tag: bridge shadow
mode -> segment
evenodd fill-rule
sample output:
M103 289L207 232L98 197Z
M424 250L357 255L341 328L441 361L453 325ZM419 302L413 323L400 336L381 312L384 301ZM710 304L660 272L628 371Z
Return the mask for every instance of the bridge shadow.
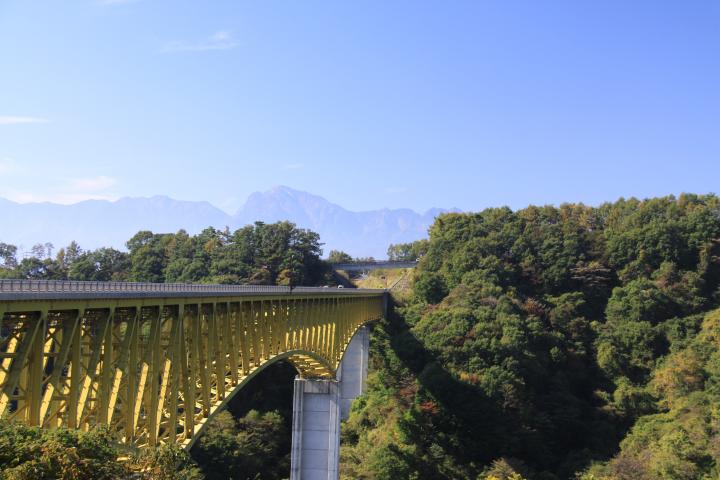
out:
M264 412L275 411L281 414L289 429L292 423L292 411L294 379L298 373L295 367L288 361L280 361L264 369L245 387L238 391L228 404L227 410L236 418L240 418L246 415L249 411L254 410Z
M486 464L512 449L513 438L510 433L514 430L510 425L515 421L501 410L498 405L479 388L458 379L441 365L436 357L413 333L403 317L395 311L397 306L391 299L384 327L389 336L390 347L400 361L418 380L422 388L415 396L416 409L410 410L411 419L405 418L401 423L401 429L422 449L431 452L434 444L441 447L447 454L465 466L456 465L471 472L479 465ZM422 473L424 478L447 478L447 472L441 474L437 462L433 462L433 453L424 456L427 460L405 454L398 449L393 449L397 455L403 456L406 462Z

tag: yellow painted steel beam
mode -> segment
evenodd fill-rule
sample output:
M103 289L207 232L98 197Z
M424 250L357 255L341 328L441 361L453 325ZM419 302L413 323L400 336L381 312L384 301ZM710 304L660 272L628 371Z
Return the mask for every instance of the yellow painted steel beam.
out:
M48 428L64 427L86 429L95 424L106 424L125 442L141 448L160 443L178 443L188 448L198 437L209 419L257 374L269 365L282 360L288 361L305 377L333 378L349 342L355 331L363 325L383 317L383 293L340 295L320 292L311 294L181 297L91 298L0 300L0 413L10 420Z

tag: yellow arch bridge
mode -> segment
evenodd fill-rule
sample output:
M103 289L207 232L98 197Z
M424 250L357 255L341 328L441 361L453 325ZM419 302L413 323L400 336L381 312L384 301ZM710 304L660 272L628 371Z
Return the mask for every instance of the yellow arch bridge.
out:
M86 429L95 424L106 424L125 442L139 447L174 442L189 448L198 436L209 418L258 372L279 359L291 362L303 378L334 378L343 354L357 329L384 316L385 291L381 290L290 287L5 280L0 281L0 417L44 428L64 427Z

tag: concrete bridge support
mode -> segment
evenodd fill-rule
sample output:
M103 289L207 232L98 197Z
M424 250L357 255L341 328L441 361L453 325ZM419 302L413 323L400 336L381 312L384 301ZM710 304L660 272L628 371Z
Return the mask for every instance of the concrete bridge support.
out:
M302 378L295 378L294 391L292 443L290 480L337 480L339 476L340 420L347 418L352 401L363 392L367 375L369 336L368 327L361 327L349 344L337 373L337 380Z
M340 381L340 405L341 419L344 420L348 418L351 405L353 401L364 392L368 372L369 344L370 335L368 327L361 327L354 336L349 344L339 368L337 376Z

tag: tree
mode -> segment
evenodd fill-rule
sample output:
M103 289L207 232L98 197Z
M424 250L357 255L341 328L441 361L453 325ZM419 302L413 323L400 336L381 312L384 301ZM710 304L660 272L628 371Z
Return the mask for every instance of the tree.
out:
M85 432L79 430L57 429L51 430L34 427L27 427L9 422L0 422L0 477L4 480L41 480L61 479L74 480L107 479L122 479L127 473L125 466L117 461L118 452L108 431L100 428Z
M46 256L47 258L51 258L52 256L52 252L54 248L54 245L50 242L46 242L44 245Z
M72 280L101 281L122 281L127 280L128 274L130 267L130 258L128 254L111 248L100 248L100 249L83 253L80 257L71 264L68 274L68 278Z
M447 287L443 279L440 275L431 272L420 274L416 280L414 285L414 289L418 297L429 303L434 304L440 302L448 293Z
M78 259L83 252L77 242L73 241L68 245L65 251L65 264L68 268L74 262Z
M2 267L7 269L11 269L17 267L17 246L1 242L0 243L0 260L2 260Z
M253 410L240 419L234 419L230 413L225 411L215 416L205 433L198 441L193 451L194 456L202 467L205 477L209 480L239 479L237 480L254 479L270 480L286 478L289 470L289 454L281 455L282 451L287 451L285 444L288 440L289 434L280 415L274 412L262 413Z
M328 257L328 262L332 264L352 263L353 259L350 255L343 251L337 250L331 250Z
M156 282L161 283L165 281L164 271L167 264L167 260L164 245L169 240L166 235L158 234L154 234L148 231L141 231L132 237L126 244L130 252L131 267L129 279L133 281L144 282Z
M29 257L23 258L16 269L19 278L32 279L46 279L48 274L47 265L40 258L33 256Z
M421 258L426 253L429 243L425 238L411 243L391 244L388 248L387 253L389 261L415 261Z
M179 446L174 444L168 444L146 450L135 463L136 469L141 469L142 473L138 476L140 480L202 480L205 478L200 469L193 461L186 451Z
M31 251L32 256L36 258L41 260L47 256L46 252L46 248L45 244L39 243L32 246Z

